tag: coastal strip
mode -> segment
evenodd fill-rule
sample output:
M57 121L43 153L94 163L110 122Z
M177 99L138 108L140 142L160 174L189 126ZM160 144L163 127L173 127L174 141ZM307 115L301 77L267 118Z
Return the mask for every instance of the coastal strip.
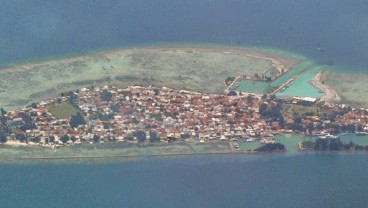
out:
M324 70L321 70L309 81L313 86L322 91L325 95L320 99L321 101L330 102L337 102L341 100L340 96L330 87L323 83L323 82L321 79L322 76L324 72Z
M23 160L57 160L80 159L102 159L125 158L135 158L158 157L165 157L186 156L190 156L223 155L260 155L272 153L285 153L288 151L275 151L269 152L257 151L251 150L253 151L240 151L218 152L206 152L200 153L202 152L186 153L168 153L152 154L130 155L96 155L92 156L80 155L72 156L74 155L66 156L41 156L19 157L9 158L5 157L0 157L0 159Z

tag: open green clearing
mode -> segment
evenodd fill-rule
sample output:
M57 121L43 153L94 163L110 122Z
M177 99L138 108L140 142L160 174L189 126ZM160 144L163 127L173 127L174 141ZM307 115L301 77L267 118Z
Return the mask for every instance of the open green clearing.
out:
M76 115L78 111L78 109L76 108L68 102L64 102L60 104L53 104L48 107L48 111L58 119L65 119L69 118L73 115Z
M319 108L317 107L302 106L298 105L287 104L283 104L282 107L282 113L284 118L292 118L290 119L297 117L302 118L306 116L306 114L317 115L319 114Z

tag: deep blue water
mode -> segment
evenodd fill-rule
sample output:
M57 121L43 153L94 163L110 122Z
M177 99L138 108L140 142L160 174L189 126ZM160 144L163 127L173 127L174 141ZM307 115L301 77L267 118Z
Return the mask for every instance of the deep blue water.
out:
M169 207L232 207L315 208L365 207L368 203L367 193L368 187L366 154L343 154L338 153L328 154L302 154L294 156L275 155L199 156L172 158L152 158L121 162L86 164L17 164L0 165L0 207L150 207L154 208Z
M83 53L87 51L108 48L115 48L166 42L184 43L193 42L201 42L242 46L249 45L278 48L300 53L322 63L332 60L339 67L368 69L368 2L364 0L356 0L352 1L344 0L285 0L281 1L273 0L157 0L71 0L55 1L33 0L0 1L0 66L15 62L41 58ZM318 47L324 48L325 52L317 51Z

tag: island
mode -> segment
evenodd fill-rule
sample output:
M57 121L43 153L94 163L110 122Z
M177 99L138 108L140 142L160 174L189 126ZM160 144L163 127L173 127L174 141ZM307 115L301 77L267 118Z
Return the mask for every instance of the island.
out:
M321 98L288 96L280 93L302 74L311 67L297 57L286 58L282 55L267 55L269 53L249 50L210 48L163 47L157 48L121 50L112 52L106 52L93 56L84 56L12 67L1 71L3 91L1 101L4 107L0 109L0 141L4 155L21 158L83 158L178 155L203 154L245 154L267 152L286 152L286 147L275 139L280 134L298 133L308 137L319 137L314 141L304 141L299 144L299 150L344 150L348 149L367 150L368 148L353 143L343 144L336 138L343 133L360 134L365 135L368 128L366 108L355 108L337 102L340 98L332 88L324 84L321 77L325 71L321 71L311 80L312 84L326 94ZM236 87L242 81L260 82L271 88L265 93L240 90ZM262 145L249 149L244 146L257 141ZM14 153L14 147L22 150L20 154ZM26 148L37 149L34 154ZM22 94L14 94L23 88ZM54 92L58 97L51 97Z

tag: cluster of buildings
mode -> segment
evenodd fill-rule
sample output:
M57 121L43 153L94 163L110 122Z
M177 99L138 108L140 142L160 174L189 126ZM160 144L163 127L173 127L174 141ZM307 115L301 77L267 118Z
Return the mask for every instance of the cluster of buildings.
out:
M131 86L127 88L119 88L112 86L105 86L101 88L95 87L81 89L58 98L31 105L19 111L1 112L0 117L1 121L0 132L5 132L8 142L23 143L55 147L74 144L113 141L130 143L167 142L179 140L190 142L204 143L213 140L219 140L230 141L230 146L238 148L237 140L242 139L249 141L259 140L264 143L272 143L274 135L284 132L297 131L312 135L321 135L329 133L333 134L341 132L357 132L363 134L368 128L368 109L353 109L340 105L325 105L321 107L318 115L307 115L298 121L294 120L286 121L286 125L281 123L279 118L262 118L260 110L260 104L270 109L280 104L280 99L268 99L250 95L230 96L169 89L165 87L159 88L153 87ZM73 128L70 119L57 119L48 110L50 105L59 105L64 102L71 102L83 117L83 123ZM301 127L295 129L295 122Z
M175 90L164 87L160 88L152 87L133 86L123 89L112 86L105 86L101 88L83 88L65 97L60 97L54 100L44 101L36 105L30 106L20 111L9 112L4 116L8 119L6 127L9 134L9 141L27 141L31 144L53 145L57 144L62 145L66 143L60 139L66 135L70 139L65 142L71 144L86 142L104 142L110 140L124 142L168 142L182 139L188 141L204 143L210 140L224 140L235 141L239 139L260 138L267 137L271 139L278 132L278 128L274 128L261 117L259 111L260 98L252 96L230 96L193 92L181 90ZM70 126L70 119L56 119L48 110L48 106L63 102L71 102L71 98L74 105L79 109L85 120L84 124L74 128Z
M342 104L326 104L319 109L319 113L315 115L309 115L302 119L302 124L304 128L305 133L311 135L321 136L321 138L326 135L337 135L343 133L354 133L358 135L367 135L368 127L368 109L362 108L354 108L348 107ZM296 121L291 121L294 123Z

